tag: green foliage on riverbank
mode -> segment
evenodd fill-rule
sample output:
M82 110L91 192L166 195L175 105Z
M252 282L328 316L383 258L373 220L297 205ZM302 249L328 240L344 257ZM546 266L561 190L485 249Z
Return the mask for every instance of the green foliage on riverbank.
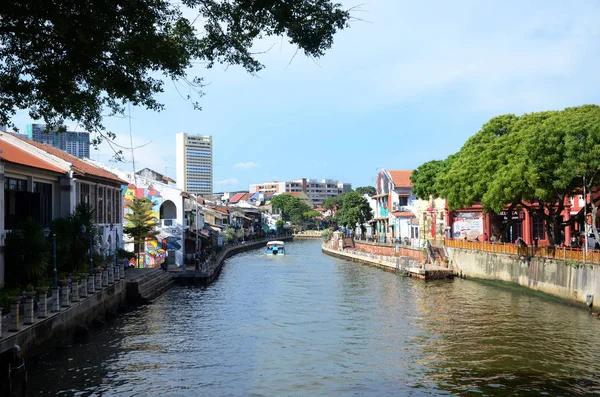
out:
M565 200L570 197L581 195L585 186L588 192L600 183L600 105L586 105L558 111L535 112L518 116L510 114L498 116L491 119L474 135L468 139L459 152L442 161L438 160L428 161L417 168L412 174L413 190L419 198L427 199L431 196L446 198L450 209L456 209L481 203L485 211L496 214L508 207L510 211L527 211L543 219L551 242L560 243L562 229L583 220L583 208L569 220L563 221L561 214L565 208ZM600 196L592 203L587 203L587 211L595 217Z

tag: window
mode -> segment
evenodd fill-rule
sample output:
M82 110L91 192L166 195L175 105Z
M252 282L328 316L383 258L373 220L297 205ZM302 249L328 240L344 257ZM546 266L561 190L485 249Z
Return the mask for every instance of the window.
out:
M112 213L113 215L113 210L112 206L113 200L114 190L110 189L107 189L106 210L107 219L106 222L109 223L113 223L113 218Z
M120 218L121 212L121 206L122 200L121 191L119 190L115 190L114 209L114 223L120 223L121 221L121 216Z
M52 219L52 185L47 183L34 182L33 187L34 193L39 194L40 207L39 212L39 216L40 225L45 226L49 225Z
M15 228L28 217L30 217L39 222L40 220L40 193L27 192L27 181L13 178L5 178L4 187L5 185L5 229L10 230Z
M402 206L407 206L408 204L408 197L401 197L403 196L399 197L399 204L397 205Z
M105 216L104 200L105 188L103 187L98 187L98 196L96 210L97 218L97 222L100 223L105 223L105 221L104 214Z
M80 192L79 203L85 203L90 204L90 185L81 183L79 183L80 188L79 190Z
M537 238L537 239L541 240L545 239L544 222L544 220L541 214L534 214L532 218L533 239Z

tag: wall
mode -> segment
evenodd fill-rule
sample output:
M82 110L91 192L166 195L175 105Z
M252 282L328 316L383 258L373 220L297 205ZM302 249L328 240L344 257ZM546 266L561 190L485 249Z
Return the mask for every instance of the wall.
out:
M594 296L593 308L600 308L600 266L596 265L592 266L586 265L576 268L562 261L547 260L540 258L532 258L528 260L522 260L518 257L513 255L497 254L453 248L446 248L457 272L467 276L476 278L509 282L513 283L572 301L586 304L586 295L590 294Z
M376 245L363 242L359 242L355 241L355 248L360 251L373 253L378 255L397 256L405 256L413 258L418 261L422 261L423 257L422 251L408 248L402 248L401 246L397 249L393 246Z
M4 353L10 350L14 344L19 345L25 353L27 357L38 356L53 349L58 344L66 345L70 344L77 327L89 327L95 320L103 318L109 313L116 313L126 302L126 295L125 280L121 280L99 292L77 303L73 303L71 307L56 313L50 313L48 318L39 319L32 325L24 328L18 333L4 333L0 345L0 352Z
M176 265L183 265L184 246L183 241L184 236L183 225L183 200L180 190L158 182L153 182L139 176L135 178L136 185L131 183L123 188L123 221L125 222L125 215L130 211L126 205L134 199L132 198L147 197L153 204L153 215L157 224L159 233L156 237L146 240L146 254L139 266L144 267L157 267L166 260L168 250L174 250L176 253ZM176 207L177 217L170 226L161 226L160 217L160 207L167 200L171 200ZM128 249L133 251L133 244L129 244Z

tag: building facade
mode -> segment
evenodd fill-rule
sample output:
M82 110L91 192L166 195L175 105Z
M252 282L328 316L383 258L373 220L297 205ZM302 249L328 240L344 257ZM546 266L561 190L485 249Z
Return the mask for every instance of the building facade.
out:
M124 227L133 226L125 217L132 212L128 205L135 198L146 198L152 202L152 215L158 234L146 240L143 252L136 266L143 268L151 268L158 267L166 261L171 266L180 266L184 264L185 252L185 230L189 226L186 221L184 211L184 197L182 190L162 182L162 175L151 170L146 171L143 176L138 173L127 172L108 165L89 160L87 162L117 175L127 183L122 187L120 198L122 205L121 219ZM125 235L124 240L126 249L134 251L134 242L129 236ZM155 178L151 176L159 176Z
M376 200L376 207L373 220L375 238L381 242L385 242L403 240L418 240L420 236L418 223L413 221L417 219L418 209L418 201L412 192L412 183L410 182L411 170L389 170L381 169L377 175L376 188L376 195L372 198Z
M352 189L351 184L349 183L338 182L337 180L321 179L323 180L302 178L286 182L266 182L259 184L253 184L249 185L249 193L263 192L267 194L294 193L302 192L307 194L310 199L315 206L321 205L328 197L335 197Z
M88 132L68 131L60 133L56 133L55 131L46 131L47 126L44 124L28 124L26 127L26 134L28 139L38 143L40 143L52 146L64 151L78 158L90 158L90 135Z
M177 187L182 190L195 195L209 195L213 193L213 149L212 136L190 135L186 133L176 133L176 171Z

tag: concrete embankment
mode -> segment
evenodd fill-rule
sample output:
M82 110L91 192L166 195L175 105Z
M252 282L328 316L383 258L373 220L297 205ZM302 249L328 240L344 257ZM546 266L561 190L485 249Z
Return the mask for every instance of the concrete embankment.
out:
M119 280L99 291L81 299L77 302L70 302L68 307L61 307L59 312L48 312L46 318L39 318L37 313L32 324L20 322L18 330L9 330L5 327L14 328L14 325L4 324L0 346L0 351L3 355L11 350L14 344L20 346L25 355L30 358L38 356L53 349L57 346L63 346L70 345L73 341L87 338L87 329L96 322L102 321L115 315L126 303L126 280ZM10 316L4 316L3 320L10 320ZM4 357L0 360L5 363Z
M363 263L407 276L416 278L429 280L450 278L454 277L454 272L450 269L440 267L436 265L426 264L422 264L407 256L400 256L378 255L370 252L343 250L335 249L331 247L325 242L322 246L322 250L325 254L346 260Z
M502 254L446 247L456 272L467 277L512 283L564 299L572 303L590 305L596 310L600 309L600 266L587 264L533 257L522 257L515 255Z
M294 238L303 239L321 239L323 238L322 233L321 231L305 231L303 232L294 234L293 236Z

